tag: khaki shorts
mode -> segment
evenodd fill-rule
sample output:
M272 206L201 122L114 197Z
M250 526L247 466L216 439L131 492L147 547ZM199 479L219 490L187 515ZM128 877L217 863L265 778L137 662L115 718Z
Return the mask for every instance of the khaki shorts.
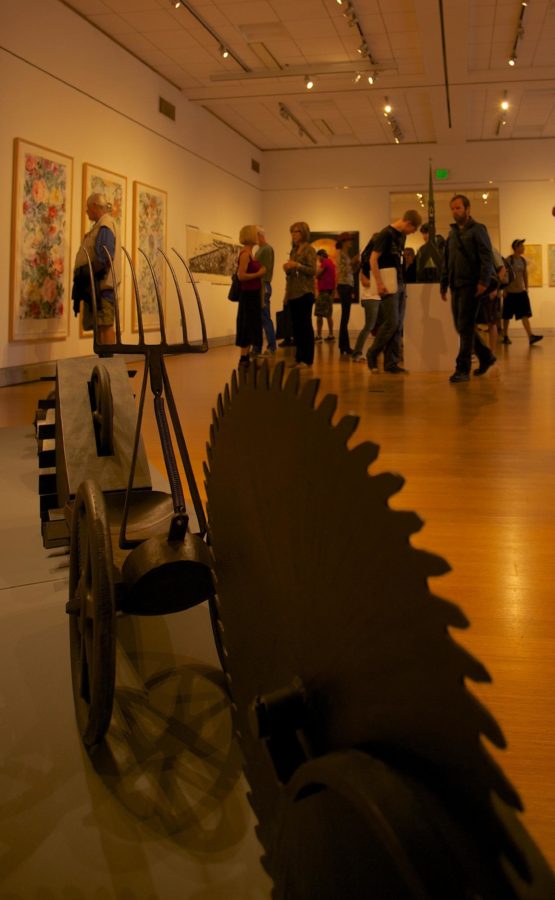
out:
M99 307L97 311L97 325L102 326L109 326L114 324L114 301L105 297L101 297ZM87 303L83 303L83 328L86 330L93 330L93 315L92 306Z

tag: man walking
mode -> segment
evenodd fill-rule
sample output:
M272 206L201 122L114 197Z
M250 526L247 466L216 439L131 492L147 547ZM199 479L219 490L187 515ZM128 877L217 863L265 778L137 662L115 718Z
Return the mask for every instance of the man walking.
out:
M272 292L271 280L273 276L274 260L274 251L272 246L267 242L264 230L259 228L257 232L258 242L258 249L255 255L256 258L265 269L265 273L262 277L263 301L262 312L262 328L267 340L267 350L262 354L262 347L253 347L253 355L259 356L261 355L267 356L275 354L276 348L276 339L274 327L271 315L270 300Z
M421 215L415 210L408 210L402 217L380 231L373 241L373 247L370 257L370 268L377 292L381 299L378 321L379 325L375 338L367 353L367 360L370 371L374 374L378 372L377 363L379 353L384 352L384 372L388 374L406 374L406 370L399 365L401 358L401 344L406 298L402 264L406 235L414 233L421 224Z
M469 382L472 352L476 354L480 366L474 370L474 375L481 376L496 362L496 358L488 347L483 343L476 330L476 320L482 296L487 296L495 270L491 242L486 227L473 219L470 214L470 200L464 195L457 193L450 202L450 208L455 221L451 226L445 249L445 264L441 275L440 289L442 300L447 301L447 289L450 288L454 323L459 337L459 351L456 361L456 369L449 379L451 383Z

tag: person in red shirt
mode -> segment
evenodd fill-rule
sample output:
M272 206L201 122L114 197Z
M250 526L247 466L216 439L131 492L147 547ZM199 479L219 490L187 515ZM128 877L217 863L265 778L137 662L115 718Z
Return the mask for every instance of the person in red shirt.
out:
M333 295L336 284L336 268L334 262L329 258L325 249L319 249L317 253L317 296L315 306L317 333L315 340L319 343L323 341L322 335L323 319L327 319L328 329L328 335L325 341L334 341L333 326Z

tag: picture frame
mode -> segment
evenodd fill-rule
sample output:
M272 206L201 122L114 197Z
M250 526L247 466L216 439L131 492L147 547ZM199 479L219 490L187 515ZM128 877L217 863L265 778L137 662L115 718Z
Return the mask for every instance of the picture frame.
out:
M186 230L186 240L188 264L197 281L208 281L214 284L229 284L233 273L236 269L238 256L242 248L240 244L234 241L228 236L216 233L201 231L198 227L187 225Z
M155 289L147 262L142 254L146 254L152 266L159 285L163 311L165 311L166 281L166 264L158 249L166 250L167 212L167 191L134 180L133 185L133 258L139 290L144 331L159 331L159 315ZM133 332L138 332L138 320L135 299L133 295L131 323Z
M94 193L105 194L112 207L111 214L115 221L119 231L122 245L125 245L126 235L127 209L127 177L87 162L83 163L82 183L82 210L81 233L83 235L90 230L93 224L88 219L86 209L87 198ZM120 325L123 332L125 319L125 273L126 269L124 255L122 251L121 270L122 274L121 283L118 289ZM80 337L92 337L92 332L83 328L83 316L81 310L79 318Z
M327 252L329 258L337 265L337 258L338 252L336 248L336 244L338 236L344 233L348 234L351 241L351 245L349 249L349 253L351 257L360 255L360 247L359 232L354 230L339 229L336 231L312 231L310 241L316 251L323 249ZM353 302L359 303L359 279L357 274L354 279ZM338 297L334 295L334 304L339 302Z
M548 275L548 285L551 287L555 287L555 244L548 244L547 247Z
M9 341L26 342L62 340L67 338L69 331L69 311L71 304L71 216L73 173L73 158L53 149L44 147L22 138L14 138L12 221L10 267Z
M542 248L542 244L530 244L526 243L524 246L524 256L527 262L528 282L528 288L543 286L543 271Z

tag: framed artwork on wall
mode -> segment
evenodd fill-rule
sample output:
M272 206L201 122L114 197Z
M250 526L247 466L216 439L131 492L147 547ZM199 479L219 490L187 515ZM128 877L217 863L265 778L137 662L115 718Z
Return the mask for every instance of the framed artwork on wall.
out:
M317 231L311 231L311 243L316 251L323 249L327 252L328 256L334 263L337 268L337 256L339 252L336 248L337 237L344 232L349 234L351 242L349 253L350 257L358 256L360 252L359 243L359 231L341 229L331 232ZM354 302L359 302L359 282L358 275L355 275L354 282ZM337 296L333 302L338 302Z
M542 244L524 244L524 256L527 262L528 282L528 287L541 287L543 284Z
M119 231L122 245L126 243L127 177L88 163L83 163L82 197L82 221L81 234L83 235L90 230L93 224L88 218L86 212L86 202L88 197L94 193L104 194L112 207L111 214L115 221ZM123 331L124 326L125 270L124 257L122 252L122 280L118 290L119 302L120 325ZM80 337L87 337L92 336L92 331L87 331L83 328L81 312L80 319Z
M67 338L71 298L70 280L72 272L70 249L73 160L64 154L35 144L17 137L14 143L10 297L10 341L58 340Z
M133 259L136 271L144 329L150 331L159 329L158 307L155 288L150 269L144 255L148 258L153 269L160 289L163 311L165 309L166 264L158 249L166 250L167 207L167 193L154 187L135 181L133 185ZM138 331L138 322L134 297L132 303L132 331Z
M555 244L547 244L548 260L548 285L551 287L555 287Z
M188 264L196 279L218 284L229 284L231 276L236 269L238 256L242 248L240 244L234 243L230 237L209 232L204 232L194 226L187 226L186 235Z

